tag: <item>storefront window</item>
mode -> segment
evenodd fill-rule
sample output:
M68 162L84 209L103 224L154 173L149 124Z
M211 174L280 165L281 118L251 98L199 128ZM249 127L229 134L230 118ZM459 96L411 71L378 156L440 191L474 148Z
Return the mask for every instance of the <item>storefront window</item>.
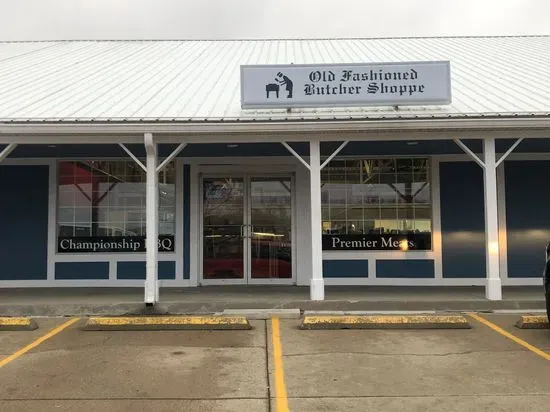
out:
M418 233L431 234L431 206L429 161L425 158L393 159L339 159L331 161L322 171L322 215L323 235L348 235L387 234L406 235Z
M142 242L139 250L143 249L143 238L146 233L146 174L134 161L100 161L61 161L58 167L58 204L57 217L58 237L65 239L65 245L69 244L66 239L77 238L99 239L103 243L108 242L109 238L126 238ZM159 175L159 237L173 237L175 230L176 211L175 206L175 175L174 164L170 163ZM124 249L134 249L138 246L129 246L127 241ZM106 249L113 251L107 245L99 247L100 251Z

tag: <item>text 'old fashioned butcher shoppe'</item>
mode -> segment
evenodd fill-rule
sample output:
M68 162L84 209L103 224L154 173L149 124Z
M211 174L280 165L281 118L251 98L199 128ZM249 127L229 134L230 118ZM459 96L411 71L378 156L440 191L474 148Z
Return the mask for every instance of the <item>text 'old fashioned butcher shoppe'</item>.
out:
M374 64L302 65L241 65L241 105L243 109L250 108L357 106L388 105L413 105L446 104L451 103L450 64L447 60L436 62L417 62Z

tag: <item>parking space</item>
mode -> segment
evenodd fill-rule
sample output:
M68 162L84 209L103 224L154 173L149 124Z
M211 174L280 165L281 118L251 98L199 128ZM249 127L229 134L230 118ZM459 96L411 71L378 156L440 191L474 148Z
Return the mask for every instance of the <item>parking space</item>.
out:
M116 331L101 332L81 330L85 320L81 321L45 342L30 352L0 369L0 385L3 405L1 410L44 410L44 405L51 405L52 409L60 407L74 411L75 400L82 400L78 409L91 410L146 410L149 405L156 410L160 407L169 410L220 410L235 411L267 409L267 386L265 336L265 321L253 322L254 329L247 331ZM158 405L150 400L164 400ZM52 400L45 404L40 400Z
M297 332L295 322L283 321L281 333L284 356L284 368L290 411L332 411L336 410L355 411L375 410L394 411L410 410L426 411L515 410L546 411L550 402L550 365L548 361L480 323L472 321L472 329L464 330L319 330ZM549 347L548 342L542 345L548 330L519 332L538 332L537 341L542 347ZM511 331L517 316L501 316L499 322L509 322Z
M195 331L187 330L127 331L83 331L85 319L81 319L0 368L0 411L96 410L128 411L132 410L239 411L286 411L322 411L359 411L372 410L395 411L515 411L519 410L546 411L550 402L550 363L542 357L484 324L470 318L472 329L414 330L300 330L300 319L262 320L251 321L252 330ZM40 318L38 330L0 333L1 360L6 358L67 321L62 318ZM514 326L520 315L477 314L497 326L546 353L550 353L550 329L522 330Z
M41 327L31 331L20 331L0 332L0 361L15 353L42 336L48 331L62 324L67 319L63 318L40 318L39 321Z
M519 316L515 314L482 314L483 317L504 330L525 341L539 349L543 350L545 352L550 353L550 329L521 329L515 326L519 318Z

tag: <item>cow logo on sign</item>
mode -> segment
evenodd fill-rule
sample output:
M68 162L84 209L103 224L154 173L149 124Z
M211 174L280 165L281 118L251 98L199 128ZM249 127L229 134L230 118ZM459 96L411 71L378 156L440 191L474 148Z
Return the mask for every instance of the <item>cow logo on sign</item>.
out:
M275 83L270 83L266 85L266 98L270 98L270 93L274 93L277 99L279 98L279 94L281 86L284 86L287 93L287 98L293 98L293 83L291 79L281 72L278 72L275 78Z

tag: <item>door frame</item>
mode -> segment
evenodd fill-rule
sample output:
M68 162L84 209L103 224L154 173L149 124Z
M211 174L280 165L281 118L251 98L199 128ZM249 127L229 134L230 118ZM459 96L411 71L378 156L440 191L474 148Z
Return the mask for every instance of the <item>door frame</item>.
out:
M198 285L281 285L295 285L297 281L296 266L296 193L295 172L288 167L270 167L267 171L265 167L252 168L246 172L242 172L242 166L214 166L205 168L198 173L199 199L198 216L199 220L198 247L199 253L198 272ZM250 184L251 178L261 177L272 178L277 176L290 178L291 184L291 235L292 277L283 279L276 278L270 279L251 279L251 269L250 237L243 237L243 269L244 275L242 279L204 279L203 267L204 261L203 247L204 243L203 200L203 185L204 179L213 178L242 178L244 182L243 221L244 230L249 230L251 216L250 201Z
M243 223L240 230L246 229L246 212L248 209L248 191L246 173L239 173L199 173L199 261L199 273L198 280L200 285L247 285L247 268L248 264L246 247L247 241L246 237L241 238L243 249L243 277L239 279L205 279L203 271L204 265L204 218L203 214L204 210L204 180L210 178L237 178L243 180L243 215L242 213Z
M267 172L257 173L247 173L245 182L247 199L246 200L246 208L247 226L251 228L251 202L250 183L253 178L272 178L281 177L290 179L290 186L291 194L290 198L291 208L291 266L292 274L291 278L259 278L253 279L251 269L251 236L247 237L246 248L246 258L247 270L245 273L246 283L250 285L264 285L268 284L277 285L292 285L296 284L296 225L296 221L295 180L295 176L293 172L281 173L271 173Z

